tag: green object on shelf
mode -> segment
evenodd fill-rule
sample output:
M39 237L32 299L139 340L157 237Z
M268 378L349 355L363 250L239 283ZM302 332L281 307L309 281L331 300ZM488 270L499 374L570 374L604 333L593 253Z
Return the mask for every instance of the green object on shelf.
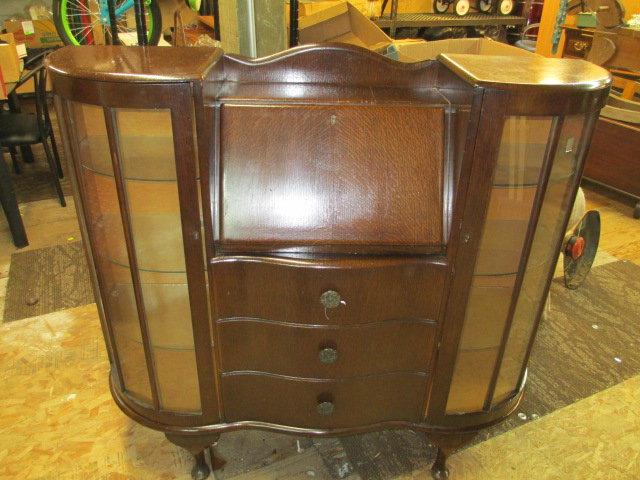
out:
M578 13L577 18L577 27L596 27L597 23L597 18L595 12L581 12L583 13Z

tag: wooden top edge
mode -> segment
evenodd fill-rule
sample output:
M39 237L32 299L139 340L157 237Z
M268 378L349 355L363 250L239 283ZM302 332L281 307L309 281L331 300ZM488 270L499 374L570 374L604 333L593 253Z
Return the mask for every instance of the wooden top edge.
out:
M611 80L609 72L603 68L585 60L557 58L548 58L540 56L520 57L495 56L466 54L449 54L443 53L438 56L438 60L463 79L471 84L504 89L512 89L528 87L540 87L552 89L569 89L587 91L599 90L609 87Z
M52 53L46 58L46 65L52 71L60 75L99 81L126 82L166 82L170 83L202 80L211 68L222 55L222 50L209 47L199 47L115 46L102 45L98 46L67 46Z
M275 64L288 61L297 57L301 57L317 55L322 55L330 53L345 53L365 59L378 62L400 70L411 71L419 70L428 65L434 63L434 60L427 60L416 62L400 62L368 49L355 45L336 42L329 42L320 44L307 44L295 47L267 56L255 59L233 54L224 54L225 59L246 66L258 66Z

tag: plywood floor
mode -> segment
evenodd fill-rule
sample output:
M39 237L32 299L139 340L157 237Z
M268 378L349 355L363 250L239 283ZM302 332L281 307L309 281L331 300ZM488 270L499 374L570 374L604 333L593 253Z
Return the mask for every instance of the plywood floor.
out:
M161 434L137 425L122 414L111 399L106 382L108 367L94 304L0 325L0 479L188 479L192 463L189 455L166 441ZM458 453L450 459L451 479L639 479L640 472L640 375ZM336 454L333 439L299 441L291 436L271 436L267 445L259 432L235 432L225 436L220 448L224 457L233 459L235 466L225 470L224 478L292 479L335 478L327 468L326 458ZM587 189L587 205L601 212L603 223L601 248L615 257L640 263L640 222L630 217L632 203L595 189ZM31 249L75 241L79 238L72 198L65 210L49 199L21 205ZM11 254L15 252L4 217L0 217L0 319ZM396 478L429 479L428 467ZM273 452L293 449L299 451L296 455L279 458ZM344 478L359 479L357 474L345 472Z

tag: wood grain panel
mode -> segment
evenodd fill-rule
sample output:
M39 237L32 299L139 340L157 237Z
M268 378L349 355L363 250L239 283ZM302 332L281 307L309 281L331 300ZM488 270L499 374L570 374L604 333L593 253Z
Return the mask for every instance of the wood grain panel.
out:
M396 371L413 371L428 372L430 359L434 345L435 328L430 323L418 321L404 321L369 324L356 327L320 327L296 325L247 319L219 322L222 363L222 371L257 371L301 377L328 378L346 377ZM333 363L323 363L320 359L320 350L331 347L338 355Z
M358 245L440 246L442 242L443 109L414 106L391 107L379 106L258 106L224 105L221 116L221 195L220 242L223 248L235 251L252 251L256 244L287 245L292 252L303 246L323 244L349 244L352 250Z
M585 166L584 175L589 178L604 184L640 197L640 136L640 128L635 126L602 118L600 118L596 125Z
M441 299L446 266L422 260L398 259L317 261L313 262L252 258L222 257L213 261L213 285L216 310L216 318L257 318L303 324L332 325L368 323L402 319L436 320ZM321 295L330 289L340 293L342 303L335 308L325 309L320 300Z
M385 421L407 421L416 422L421 419L421 407L426 384L426 376L415 374L391 374L342 380L303 380L284 377L255 374L243 374L239 375L223 375L222 386L225 416L227 422L252 420L306 428L346 428L373 424ZM334 406L333 414L324 416L318 413L317 406L320 401L331 401Z

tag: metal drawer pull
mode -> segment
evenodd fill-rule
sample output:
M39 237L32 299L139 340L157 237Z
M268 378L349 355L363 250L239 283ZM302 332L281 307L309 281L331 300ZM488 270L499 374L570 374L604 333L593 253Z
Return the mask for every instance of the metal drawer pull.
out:
M328 290L323 293L320 297L320 302L325 308L330 309L338 307L341 303L341 297L339 293L333 290Z
M338 357L338 353L336 349L329 347L324 347L319 352L319 358L322 363L326 364L330 364L336 361Z
M328 401L324 401L317 404L317 410L318 414L325 416L328 416L332 414L334 410L334 405L332 402Z

